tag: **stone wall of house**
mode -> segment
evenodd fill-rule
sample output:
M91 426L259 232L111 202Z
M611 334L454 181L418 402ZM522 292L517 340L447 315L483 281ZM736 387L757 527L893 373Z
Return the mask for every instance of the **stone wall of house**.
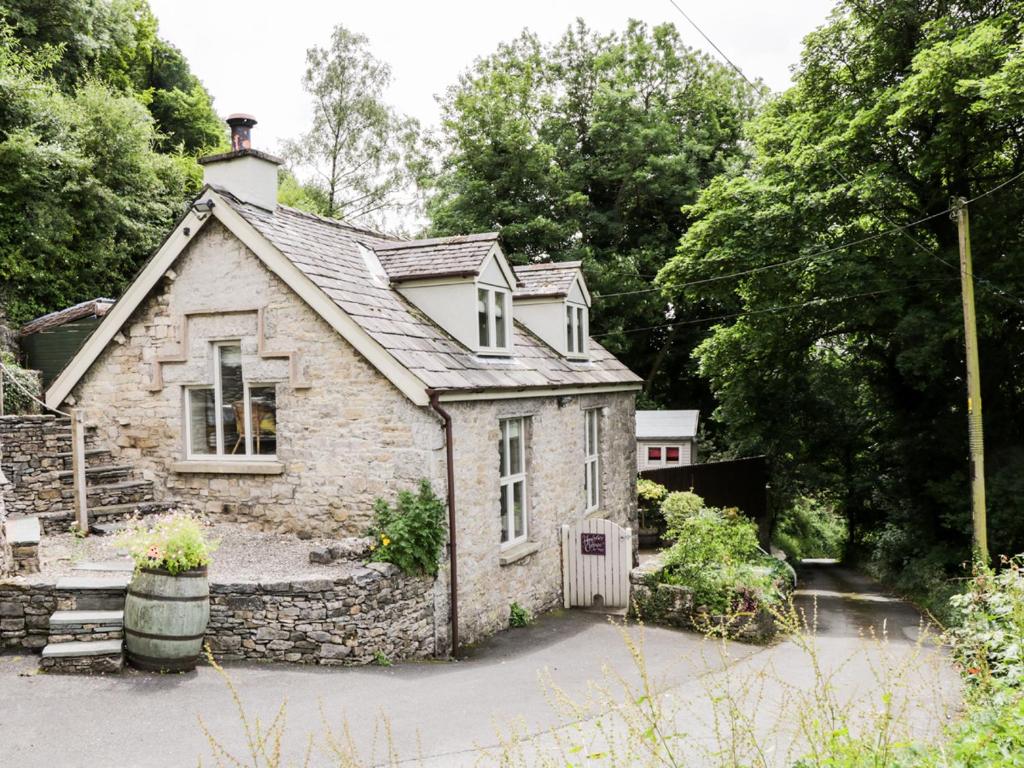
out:
M560 527L585 516L584 477L584 409L601 407L600 430L601 482L600 507L590 515L607 518L636 530L634 393L610 393L561 398L531 398L497 401L476 401L446 405L453 419L458 530L460 641L469 642L508 626L510 603L515 602L534 614L560 605L562 589ZM527 461L528 543L503 551L500 545L499 419L516 416L528 417Z
M87 422L96 426L96 441L154 481L154 498L182 501L226 519L247 522L268 530L336 536L362 535L371 519L373 499L414 487L423 476L443 488L443 435L436 415L411 403L336 332L218 222L211 222L195 239L74 390L73 397L85 409ZM178 464L185 459L184 386L213 383L213 341L240 339L246 380L276 384L277 474L202 474L184 471ZM292 387L287 359L262 359L257 350L257 307L265 308L266 348L299 354L301 377L312 385L308 388ZM154 359L173 350L185 315L189 313L187 361L162 364L163 388L150 391Z
M57 608L57 597L53 583L41 580L20 579L0 580L0 649L38 650L46 645L49 631L49 617Z
M206 639L218 659L273 661L327 665L367 664L380 657L397 660L442 656L448 650L447 609L444 584L430 577L403 577L392 564L374 563L365 567L356 566L343 576L332 579L292 582L211 584L211 617Z
M58 472L65 468L63 454L71 451L70 425L66 419L50 415L17 415L0 417L0 468L8 482L1 488L8 515L55 512L70 512L73 506L64 498Z

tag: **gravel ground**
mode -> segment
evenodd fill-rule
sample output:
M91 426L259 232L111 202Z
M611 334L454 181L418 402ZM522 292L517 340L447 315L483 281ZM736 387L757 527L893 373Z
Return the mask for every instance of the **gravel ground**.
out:
M294 536L257 531L238 524L220 523L209 526L208 532L209 538L219 542L209 567L210 578L219 581L296 580L302 578L329 578L341 574L352 566L351 561L337 561L329 565L313 564L308 561L310 549L336 542L325 539L302 540ZM92 536L82 539L70 534L54 535L44 535L41 542L42 576L84 575L84 571L74 569L76 565L127 559L123 552L114 547L114 536Z

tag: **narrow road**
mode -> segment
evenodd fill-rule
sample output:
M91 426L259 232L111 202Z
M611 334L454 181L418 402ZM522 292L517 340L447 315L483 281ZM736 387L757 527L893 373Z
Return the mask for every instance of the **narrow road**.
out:
M543 734L573 721L573 715L553 710L548 695L555 685L575 702L585 699L593 684L604 682L609 668L633 685L640 680L621 631L604 615L579 611L556 611L525 629L502 633L457 662L401 664L391 668L309 668L249 665L230 666L228 673L248 714L268 723L284 700L288 700L284 754L298 765L310 733L322 736L328 724L339 738L347 727L366 765L384 762L392 749L403 761L432 766L473 765L514 727L519 735ZM106 765L168 766L215 765L198 718L230 751L243 756L245 737L229 689L216 672L206 667L185 675L155 676L131 673L109 679L36 675L36 657L1 656L0 661L0 743L5 762L24 768L45 768ZM817 608L818 644L822 659L846 694L870 685L871 652L863 650L864 635L887 633L907 665L921 621L913 607L883 595L865 578L838 566L814 565L808 569L796 601L810 617ZM662 696L686 704L687 732L711 713L713 693L745 674L765 674L765 669L799 687L808 679L808 658L798 643L785 642L769 648L708 641L698 635L646 627L643 642L648 674ZM552 748L550 737L542 735L526 741L542 751ZM314 753L313 766L338 764L321 753Z

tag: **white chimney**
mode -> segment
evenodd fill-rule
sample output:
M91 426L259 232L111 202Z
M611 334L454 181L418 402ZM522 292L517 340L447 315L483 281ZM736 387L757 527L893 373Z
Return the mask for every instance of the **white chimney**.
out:
M231 140L232 148L230 152L202 157L198 161L204 168L204 182L228 192L239 200L273 211L277 203L277 168L284 163L281 159L251 148L251 129L257 122L253 116L239 113L230 115L226 121L231 128Z

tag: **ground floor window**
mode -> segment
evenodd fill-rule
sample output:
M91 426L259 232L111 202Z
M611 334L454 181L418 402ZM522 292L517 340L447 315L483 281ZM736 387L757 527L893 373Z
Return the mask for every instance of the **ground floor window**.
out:
M586 512L592 512L598 508L600 499L600 461L599 457L600 423L600 409L595 408L584 411L584 444L585 448L584 473L584 484L586 503Z
M212 386L191 387L186 391L185 406L186 441L189 457L273 457L276 453L276 387L271 384L259 384L245 381L243 377L241 346L237 343L222 343L214 346L214 382Z
M526 418L513 418L500 421L499 459L500 463L500 509L501 531L500 543L504 546L527 540L526 477L525 447L526 437Z

